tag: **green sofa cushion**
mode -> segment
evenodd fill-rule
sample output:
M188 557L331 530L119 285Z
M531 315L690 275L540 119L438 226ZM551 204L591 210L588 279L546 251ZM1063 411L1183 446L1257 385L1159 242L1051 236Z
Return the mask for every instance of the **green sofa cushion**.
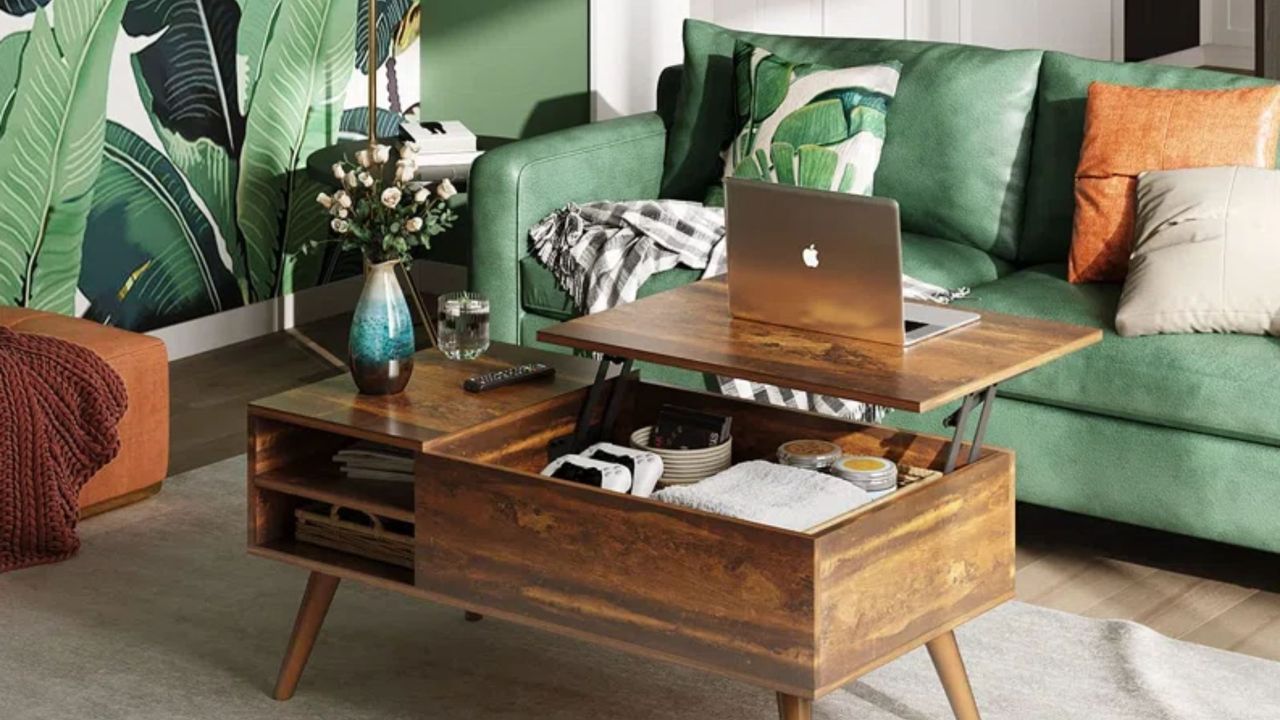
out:
M527 311L565 321L578 315L568 294L561 289L550 271L533 256L526 256L520 260L521 298L522 307ZM639 297L645 297L696 281L701 277L702 271L683 267L679 267L654 274L639 290Z
M903 235L903 263L905 272L921 280L950 288L973 287L994 280L1014 269L1009 263L966 245L908 233ZM534 256L526 256L520 262L521 306L527 311L551 318L566 320L576 316L571 299L559 286L552 274ZM698 280L702 271L682 267L654 274L640 289L639 297L645 297Z
M1025 265L1065 261L1070 244L1074 211L1074 179L1084 135L1084 118L1088 87L1094 81L1143 87L1189 89L1209 89L1247 87L1271 84L1268 80L1213 71L1146 64L1123 64L1085 59L1062 53L1046 52L1043 60L1037 100L1037 118L1031 154L1031 174L1027 185L1025 216L1018 257L1019 263Z
M1017 493L1019 501L1280 553L1280 522L1274 509L1280 506L1280 486L1274 471L1280 463L1280 448L1120 419L1005 398L996 400L986 439L992 445L1016 451ZM941 424L949 409L920 416L895 411L887 418L887 425L936 434L950 433Z
M903 63L903 73L887 123L886 142L875 182L875 194L896 199L901 205L903 230L961 242L1010 260L1016 257L1031 146L1034 105L1041 51L1003 51L967 46L896 40L785 37L732 31L692 19L684 24L685 70L677 112L669 134L661 195L702 201L708 186L718 181L723 166L718 154L734 135L732 58L736 39L741 38L794 60L843 67L895 60Z
M1072 285L1065 280L1065 264L1052 264L1025 269L978 288L962 304L1003 312L1103 328L1104 342L1058 360L1001 386L1001 392L1016 398L1137 421L1280 446L1280 388L1274 381L1280 349L1279 338L1237 335L1164 335L1125 339L1115 334L1113 322L1121 286L1113 284Z

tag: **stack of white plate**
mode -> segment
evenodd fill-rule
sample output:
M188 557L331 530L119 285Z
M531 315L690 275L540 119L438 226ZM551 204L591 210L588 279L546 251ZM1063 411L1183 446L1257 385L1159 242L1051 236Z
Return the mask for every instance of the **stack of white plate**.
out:
M652 429L652 425L636 430L631 436L631 446L657 454L663 461L664 473L660 482L666 484L688 484L697 482L729 468L732 460L732 437L716 447L697 449L670 449L654 448L649 445Z

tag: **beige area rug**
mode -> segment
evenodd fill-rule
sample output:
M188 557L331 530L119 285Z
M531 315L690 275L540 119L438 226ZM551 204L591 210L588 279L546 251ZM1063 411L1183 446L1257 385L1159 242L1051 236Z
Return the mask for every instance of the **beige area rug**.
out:
M472 719L617 720L770 720L777 717L772 693L705 673L638 658L505 622L465 623L460 612L348 583L341 587L295 700L278 704L268 696L306 576L301 570L245 555L244 464L240 457L173 478L157 498L83 523L84 550L70 562L0 575L0 718L7 720L295 720ZM1177 642L1130 623L1098 621L1012 603L961 629L959 636L985 720L1131 719L1154 720L1273 720L1280 717L1280 664ZM917 651L816 703L815 718L859 720L918 720L950 718L945 699L924 651Z

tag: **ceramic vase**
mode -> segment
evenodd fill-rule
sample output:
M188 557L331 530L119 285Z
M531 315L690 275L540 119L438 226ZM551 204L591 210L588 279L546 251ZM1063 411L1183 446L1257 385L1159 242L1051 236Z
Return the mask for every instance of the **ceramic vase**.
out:
M363 395L391 395L403 391L413 371L414 333L409 307L395 272L396 260L368 266L363 290L356 307L349 335L349 367L356 386Z

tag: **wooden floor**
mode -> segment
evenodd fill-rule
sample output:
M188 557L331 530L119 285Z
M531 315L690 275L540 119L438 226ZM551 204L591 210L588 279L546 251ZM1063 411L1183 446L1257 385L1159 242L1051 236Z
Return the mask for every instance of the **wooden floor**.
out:
M1018 514L1019 534L1017 592L1022 601L1083 615L1132 620L1176 638L1280 661L1280 556L1023 505ZM248 401L343 372L340 358L345 357L346 318L338 317L295 331L280 333L172 363L172 475L245 452L245 405Z

